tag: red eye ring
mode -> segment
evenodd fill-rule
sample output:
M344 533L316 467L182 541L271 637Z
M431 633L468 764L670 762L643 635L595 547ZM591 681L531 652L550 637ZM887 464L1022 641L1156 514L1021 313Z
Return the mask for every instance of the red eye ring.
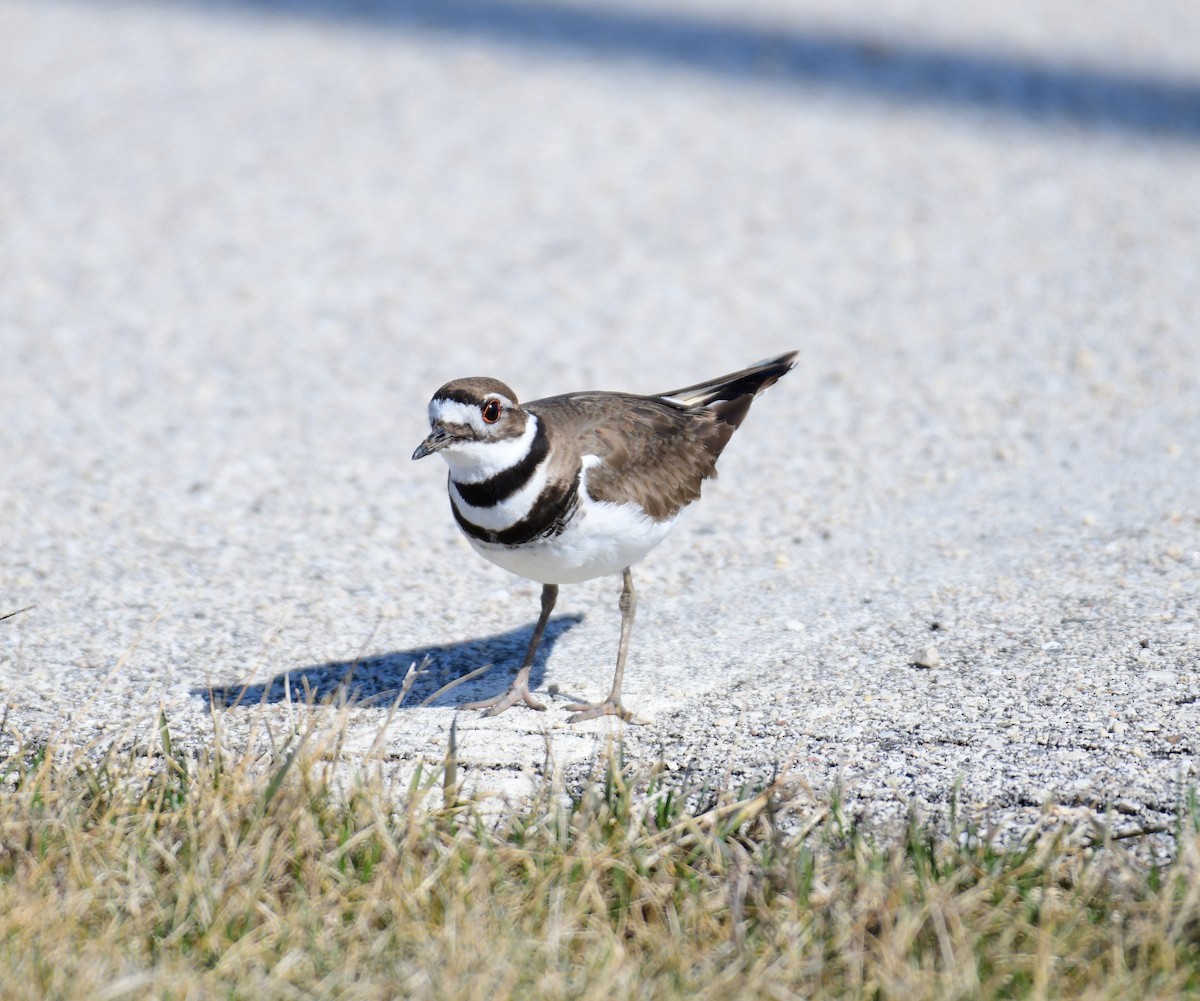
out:
M500 418L502 409L499 400L491 399L484 403L481 409L481 414L485 423L492 424L497 422Z

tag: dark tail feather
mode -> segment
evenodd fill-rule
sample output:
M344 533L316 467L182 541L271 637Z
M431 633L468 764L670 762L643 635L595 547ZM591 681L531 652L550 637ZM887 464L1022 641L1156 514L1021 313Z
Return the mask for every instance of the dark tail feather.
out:
M760 362L740 371L688 387L662 394L658 397L689 409L708 408L723 421L739 427L755 397L794 367L797 351L792 352Z

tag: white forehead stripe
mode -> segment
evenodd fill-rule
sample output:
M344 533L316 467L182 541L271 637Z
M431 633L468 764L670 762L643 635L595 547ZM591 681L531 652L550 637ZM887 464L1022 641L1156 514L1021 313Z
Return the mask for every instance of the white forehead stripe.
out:
M453 479L464 484L471 484L485 481L520 463L528 455L537 432L538 422L536 416L527 413L525 431L519 437L504 439L488 439L458 442L439 451L448 464ZM465 406L450 402L450 405Z
M445 424L465 424L474 427L476 431L484 431L484 419L480 413L478 403L463 403L457 400L430 400L430 425L441 421ZM512 407L512 401L497 394L492 396L487 396L488 400L498 400L506 407Z

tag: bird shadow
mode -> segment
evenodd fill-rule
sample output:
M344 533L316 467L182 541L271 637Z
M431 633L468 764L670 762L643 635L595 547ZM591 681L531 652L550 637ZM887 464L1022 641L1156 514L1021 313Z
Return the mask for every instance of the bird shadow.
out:
M430 697L462 678L462 692L454 685L455 697L469 694L472 700L503 692L511 679L511 671L521 663L533 633L533 625L485 637L453 643L418 647L351 659L314 664L281 672L268 681L192 688L190 695L207 700L211 709L291 701L316 704L390 705L406 690L401 708L445 707L450 692L431 701ZM548 622L531 669L530 689L541 687L547 661L557 641L584 618L580 614L557 616ZM495 666L479 679L469 677L488 663ZM405 680L413 666L416 671L411 679Z

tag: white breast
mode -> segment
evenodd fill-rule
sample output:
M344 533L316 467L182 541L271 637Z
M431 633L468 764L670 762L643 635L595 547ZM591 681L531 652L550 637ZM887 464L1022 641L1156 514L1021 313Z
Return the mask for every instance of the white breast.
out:
M543 583L558 584L574 583L620 572L640 560L666 538L676 519L657 521L648 517L637 505L594 501L586 493L587 470L601 461L595 456L585 456L580 483L580 499L574 515L564 530L557 536L518 547L507 547L478 541L468 536L473 547L488 560L515 574Z
M477 507L466 502L452 478L447 487L454 502L463 517L480 528L492 531L502 531L518 523L527 517L547 484L548 476L547 463L543 462L535 470L523 487L504 500L487 507Z

